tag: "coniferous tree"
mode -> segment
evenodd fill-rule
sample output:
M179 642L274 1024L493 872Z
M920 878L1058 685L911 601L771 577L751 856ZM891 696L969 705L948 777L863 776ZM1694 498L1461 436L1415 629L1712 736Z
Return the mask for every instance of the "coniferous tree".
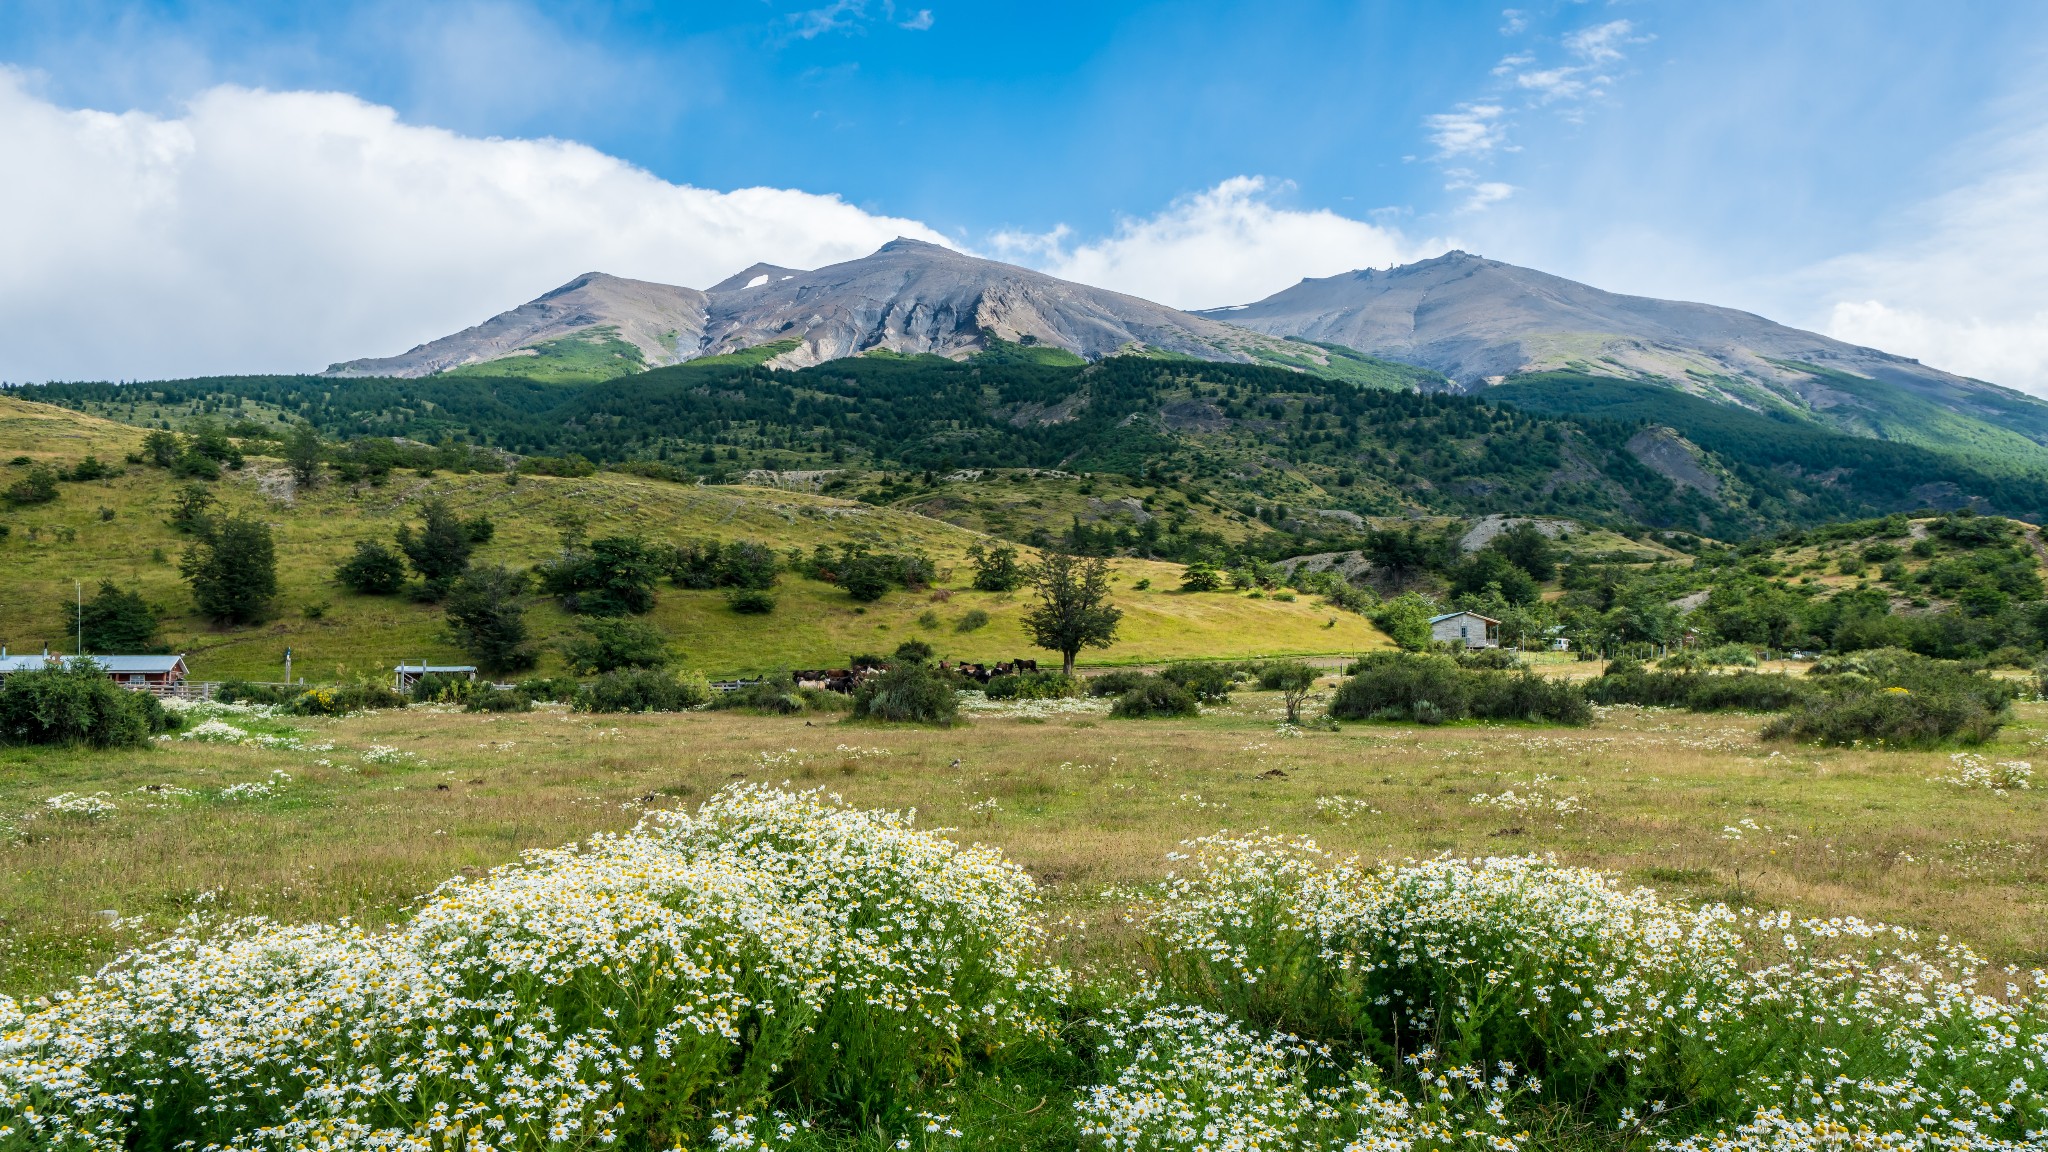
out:
M400 526L395 540L431 594L442 595L468 567L474 545L469 528L440 499L429 499L423 507L423 525L416 534L410 525Z
M521 597L526 585L525 575L497 565L469 569L451 586L445 605L446 624L453 639L485 673L496 674L531 669L539 657L529 642Z
M135 654L156 651L157 616L137 592L120 590L111 580L104 580L95 595L81 605L74 601L64 603L68 633L81 637L86 652Z
M278 593L273 538L267 523L242 516L203 522L194 542L181 558L180 567L201 613L218 622L244 624L259 619Z
M301 486L312 487L318 482L322 460L322 444L318 432L310 423L300 422L292 430L285 447L285 460L296 482Z

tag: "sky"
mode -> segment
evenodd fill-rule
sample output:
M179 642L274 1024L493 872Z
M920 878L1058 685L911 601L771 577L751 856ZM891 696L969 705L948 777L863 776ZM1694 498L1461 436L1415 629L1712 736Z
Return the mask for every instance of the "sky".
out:
M1618 0L1530 4L997 0L705 0L690 4L400 0L295 4L0 0L0 381L313 371L339 360L389 354L469 325L590 270L703 287L757 260L804 268L856 257L905 234L1187 308L1244 303L1308 277L1468 250L1621 291L1725 304L2048 396L2048 4L1871 0Z

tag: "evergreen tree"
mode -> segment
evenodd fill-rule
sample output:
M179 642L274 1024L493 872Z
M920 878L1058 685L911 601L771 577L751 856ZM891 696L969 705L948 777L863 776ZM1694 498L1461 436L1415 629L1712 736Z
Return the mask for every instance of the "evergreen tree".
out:
M423 525L416 534L410 525L400 526L395 541L432 595L441 595L467 569L474 546L469 528L440 499L429 499L423 507Z
M162 650L154 644L159 623L155 613L136 592L121 590L110 580L104 580L95 595L81 605L74 601L64 603L68 631L75 636L82 635L85 652L135 654Z
M1006 544L999 544L987 549L978 543L969 547L968 554L975 570L973 586L977 591L1006 592L1014 590L1023 583L1024 573L1018 562L1018 550Z
M468 569L452 586L445 602L446 625L453 640L489 675L526 670L535 666L539 657L529 642L521 596L526 584L524 575L498 565Z
M1041 601L1024 615L1023 622L1038 646L1061 653L1064 674L1072 676L1076 654L1084 647L1107 648L1114 642L1122 612L1108 603L1108 570L1106 561L1098 557L1084 560L1064 553L1050 552L1028 573Z
M285 460L296 482L303 487L312 487L318 482L323 455L321 439L316 429L309 423L302 421L295 425L285 445Z
M259 520L241 517L205 521L179 564L201 613L217 622L243 624L258 620L278 593L273 539L268 525Z
M179 492L168 524L180 533L197 534L209 520L215 497L204 484L195 482L187 485Z

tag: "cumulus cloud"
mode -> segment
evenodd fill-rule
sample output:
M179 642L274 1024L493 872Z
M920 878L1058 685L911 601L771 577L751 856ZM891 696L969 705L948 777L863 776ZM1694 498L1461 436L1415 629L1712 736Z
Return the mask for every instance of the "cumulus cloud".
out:
M933 12L929 9L919 9L915 13L899 23L899 27L914 31L925 31L933 27L934 21Z
M1900 231L1913 239L1828 261L1802 278L1817 285L1831 302L1824 328L1828 335L1910 356L1940 368L2048 396L2048 130L2034 125L2030 114L2013 127L1971 147L1978 167L1972 179L1908 213Z
M1450 246L1442 240L1411 240L1395 230L1323 210L1294 210L1273 203L1272 190L1262 178L1239 176L1177 201L1153 216L1123 221L1109 237L1076 245L1066 227L1040 234L1003 233L992 239L998 254L1035 265L1055 275L1184 308L1224 306L1259 299L1308 276L1326 276L1364 267L1380 267L1439 254Z
M470 325L590 270L701 287L757 260L804 268L857 257L900 235L947 242L920 222L872 215L831 196L771 188L716 191L674 184L583 145L555 140L480 139L401 122L393 110L340 94L211 88L175 117L63 109L30 95L17 74L0 70L0 151L10 162L0 187L0 380L315 370L348 358L390 354Z

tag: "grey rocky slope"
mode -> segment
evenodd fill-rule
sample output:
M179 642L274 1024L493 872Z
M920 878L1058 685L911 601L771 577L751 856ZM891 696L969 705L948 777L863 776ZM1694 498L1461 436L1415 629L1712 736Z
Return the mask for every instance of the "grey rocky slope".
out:
M702 291L591 274L463 332L428 343L399 356L347 362L328 370L338 376L418 376L523 353L541 341L609 327L640 348L649 368L794 339L799 345L774 359L779 366L800 367L875 350L960 356L985 348L989 338L1055 347L1092 360L1124 351L1154 351L1220 361L1252 361L1264 353L1319 357L1318 351L1153 303L915 240L899 239L860 259L807 271L758 263Z
M676 363L695 355L701 340L709 295L696 289L628 279L592 271L536 299L455 334L422 344L398 356L357 360L331 366L327 375L417 377L517 354L541 342L600 328L612 329L618 338L637 347L648 367Z
M1363 270L1302 282L1253 304L1197 313L1273 335L1342 344L1361 352L1436 370L1467 389L1481 388L1526 371L1564 370L1629 379L1655 378L1711 400L1767 408L1773 396L1805 411L1854 423L1862 408L1851 380L1829 377L1829 371L1893 386L1951 412L2032 426L2048 408L2017 392L1934 369L1911 359L1845 343L1733 309L1612 293L1542 272L1455 251L1437 258L1383 270Z

